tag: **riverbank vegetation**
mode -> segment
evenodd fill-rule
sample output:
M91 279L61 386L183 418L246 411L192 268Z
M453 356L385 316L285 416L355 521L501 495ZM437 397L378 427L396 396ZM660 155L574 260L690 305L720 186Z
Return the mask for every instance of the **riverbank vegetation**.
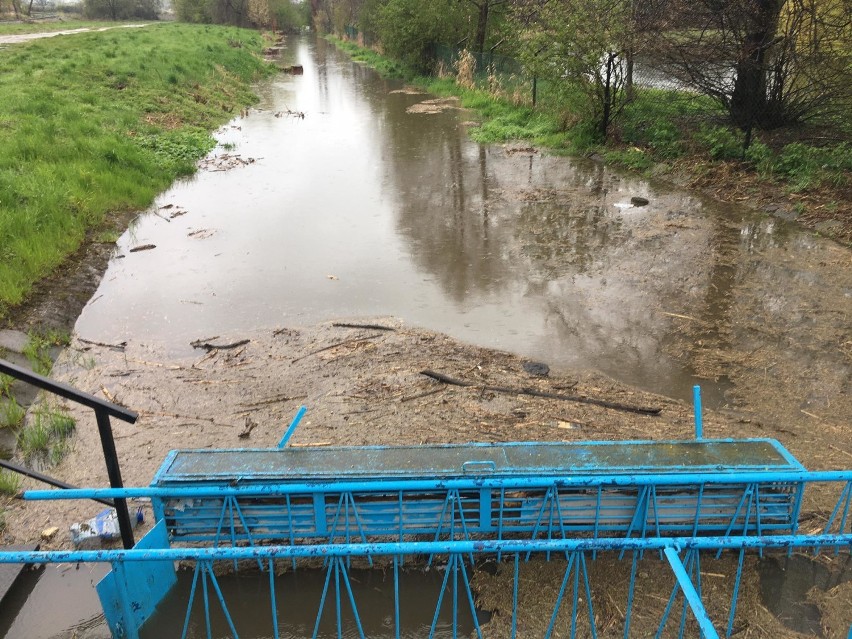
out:
M485 119L473 136L484 142L526 138L559 151L604 157L607 161L708 190L725 200L749 201L764 208L783 208L807 224L847 242L852 241L852 126L852 54L843 43L852 40L852 19L841 0L768 0L764 2L694 3L611 0L564 0L557 3L520 0L471 0L452 4L406 0L322 0L313 16L317 28L333 33L349 52L385 73L401 76L439 94L458 94L466 107L478 109Z
M255 100L249 84L269 71L259 55L264 43L261 33L233 28L175 23L41 40L9 47L0 59L0 207L0 315L23 300L33 283L51 272L91 234L103 234L113 213L147 208L157 194L179 177L194 173L196 163L215 143L209 132Z

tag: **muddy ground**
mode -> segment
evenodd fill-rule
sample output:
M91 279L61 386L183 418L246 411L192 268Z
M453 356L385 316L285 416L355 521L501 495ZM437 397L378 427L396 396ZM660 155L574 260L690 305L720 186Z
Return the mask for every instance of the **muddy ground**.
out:
M296 446L683 438L693 437L692 408L685 403L640 391L595 373L551 373L544 377L528 373L525 361L513 355L463 344L440 334L408 327L393 319L381 318L368 323L393 329L339 327L329 323L303 328L277 327L246 334L198 336L201 344L226 346L249 340L236 348L199 348L190 356L172 359L155 344L129 343L125 346L98 346L74 340L55 365L54 377L139 412L136 425L112 421L126 485L147 485L168 451L174 448L270 447L275 445L300 404L310 409L291 443ZM42 531L56 525L61 531L42 548L69 547L68 525L94 516L103 507L87 502L25 503L15 500L8 505L5 544L38 540ZM51 473L72 484L98 487L108 484L93 414L68 404L78 426L71 452ZM599 636L621 636L629 561L590 562ZM825 467L824 446L800 446L782 430L730 411L705 414L705 434L709 437L778 437L810 467ZM563 562L524 565L521 575L525 635L537 632L552 606L565 570ZM508 636L507 603L511 594L511 568L509 564L478 571L473 580L480 608L496 611L487 629L488 637ZM747 570L737 623L742 637L795 637L761 604L756 572ZM652 556L640 563L640 597L636 610L661 611L672 585L668 569ZM839 587L827 593L816 593L827 630L848 625L849 588ZM524 389L603 400L629 406L661 408L660 415L644 415L579 402L482 389L486 386ZM731 559L701 564L709 590L730 588ZM830 496L816 494L806 503L806 528L816 530L823 524ZM475 384L469 387L448 385L421 374L428 369ZM634 616L638 636L657 622L646 612ZM836 440L842 435L830 429L809 434L809 439ZM249 420L257 424L248 438L239 438ZM710 597L716 611L726 597ZM28 480L26 488L42 487Z

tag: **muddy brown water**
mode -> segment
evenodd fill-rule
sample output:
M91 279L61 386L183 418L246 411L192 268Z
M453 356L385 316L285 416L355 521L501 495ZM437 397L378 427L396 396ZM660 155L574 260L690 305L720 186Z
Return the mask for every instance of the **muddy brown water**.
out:
M850 311L852 307L851 252L781 220L728 206L586 162L541 153L522 144L480 145L469 139L472 115L445 101L436 103L353 62L323 41L300 38L288 41L280 62L304 66L303 76L280 75L260 87L261 103L219 131L220 145L198 175L171 188L121 237L102 283L81 314L75 330L84 338L104 342L166 343L173 354L188 353L190 341L262 326L299 326L340 317L388 315L480 345L512 351L561 369L597 369L629 384L676 398L688 398L693 384L702 383L706 403L775 421L800 433L829 422L841 432L850 412ZM10 622L5 605L0 620L22 636L105 636L103 621L32 615L46 600L76 601L78 588L60 595L34 593L20 615ZM764 578L773 599L784 596L785 576L769 572ZM631 205L634 196L648 198L648 206Z
M0 635L8 639L47 639L57 637L73 637L77 639L109 639L111 635L93 587L108 571L105 565L65 564L27 572L16 589L4 602L0 622ZM281 637L309 637L313 634L325 579L324 573L312 569L278 575L275 585ZM268 578L255 574L219 576L218 583L241 637L268 637L272 626ZM374 570L353 570L350 575L353 594L358 602L359 620L366 636L381 639L394 637L393 577L390 573ZM402 639L416 639L429 635L434 607L422 602L426 600L437 601L443 577L441 572L406 571L400 574L400 626ZM175 587L143 629L142 638L179 637L183 628L192 580L192 572L181 571ZM333 592L327 598L316 636L320 639L337 638ZM203 604L197 597L186 635L190 639L207 637ZM215 597L211 595L211 631L213 637L224 638L232 635ZM452 606L448 599L441 609L434 636L438 639L452 638ZM351 608L343 601L342 638L348 639L360 636ZM467 637L474 627L469 607L460 604L458 610L458 633ZM74 602L73 606L35 606L36 602ZM487 616L479 612L479 623L485 623Z
M828 392L848 388L848 343L838 351L852 301L849 252L779 220L728 207L587 162L552 156L515 144L483 146L469 140L470 113L457 108L410 110L432 96L415 94L352 61L324 41L292 39L281 56L283 65L302 64L304 75L281 75L260 87L260 105L221 130L218 157L192 179L174 185L118 242L118 254L76 325L81 337L104 342L164 340L177 352L188 350L190 341L242 328L303 325L338 317L390 315L476 344L517 352L559 368L598 369L622 381L669 396L688 398L693 383L702 383L708 405L732 403L730 372L749 352L769 349L798 366L815 361L834 370ZM826 384L814 382L812 400L825 401ZM647 207L631 206L634 195L649 198ZM753 373L767 374L762 362Z

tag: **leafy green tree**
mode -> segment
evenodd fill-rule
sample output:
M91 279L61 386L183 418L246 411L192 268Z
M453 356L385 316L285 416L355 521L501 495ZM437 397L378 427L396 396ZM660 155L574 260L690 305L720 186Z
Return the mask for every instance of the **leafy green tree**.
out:
M377 10L377 32L383 48L387 55L405 62L423 71L430 71L435 57L435 46L442 44L453 44L464 37L466 30L464 6L452 0L389 0Z
M161 7L161 0L84 0L84 15L91 18L118 20L138 18L148 20L158 20Z
M605 138L614 119L619 115L627 100L625 64L633 37L632 9L629 0L521 0L514 7L510 18L520 36L518 54L528 70L537 77L545 79L565 93L578 93L584 96L583 107L595 123L595 128L600 137Z
M296 32L309 24L310 18L310 7L309 3L304 1L296 3L289 0L270 0L270 10L275 22L275 27L281 31L290 32Z

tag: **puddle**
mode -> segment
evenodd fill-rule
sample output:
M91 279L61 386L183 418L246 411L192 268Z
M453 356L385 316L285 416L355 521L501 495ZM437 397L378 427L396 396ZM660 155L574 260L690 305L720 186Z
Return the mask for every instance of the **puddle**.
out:
M323 571L301 570L277 577L275 585L281 637L312 637L326 575ZM240 636L251 639L271 636L271 618L268 577L259 573L219 577L219 583ZM392 572L376 570L350 570L350 578L360 620L365 636L390 639L395 636L393 582ZM428 636L444 572L405 571L400 573L400 614L402 639L415 639ZM163 603L142 634L142 639L179 635L186 613L186 603L192 580L192 573L180 572L177 588ZM335 612L334 587L331 583L317 637L327 639L338 637ZM348 639L360 636L343 586L341 586L342 638ZM446 596L435 634L436 638L452 638L452 599ZM189 637L200 639L206 636L203 606L197 601L191 618ZM460 596L458 612L458 635L469 636L474 627L469 607ZM225 637L231 634L228 626L216 603L211 605L212 637ZM481 616L480 624L487 619Z
M805 556L795 555L788 558L769 557L759 563L758 571L760 576L761 596L763 603L784 625L793 630L811 636L824 637L821 611L815 602L809 600L808 593L815 588L821 591L827 591L840 584L852 581L852 557L848 556L834 561L831 567Z
M111 639L94 586L109 569L105 564L58 564L24 572L15 586L6 597L0 610L0 637L7 639Z
M103 564L87 565L57 565L26 573L4 601L0 616L0 637L7 639L111 639L94 586L109 569ZM295 639L312 636L325 578L323 571L302 570L277 577L275 586L281 636ZM265 574L250 573L219 577L218 581L240 636L249 639L259 639L272 636L268 578ZM352 570L350 576L361 623L366 636L381 639L394 637L393 573L376 570ZM403 639L414 639L428 635L444 572L405 571L400 573L400 616ZM192 578L192 572L181 571L177 585L143 629L141 639L181 636ZM332 583L317 636L321 639L338 637L334 611L334 587ZM207 638L202 600L197 599L190 622L188 639ZM212 591L211 610L212 636L222 638L232 635ZM452 599L447 593L434 637L451 638ZM460 597L458 635L467 637L473 630L473 620L465 600ZM342 636L346 639L359 636L344 590ZM480 624L487 621L486 613L477 613Z

